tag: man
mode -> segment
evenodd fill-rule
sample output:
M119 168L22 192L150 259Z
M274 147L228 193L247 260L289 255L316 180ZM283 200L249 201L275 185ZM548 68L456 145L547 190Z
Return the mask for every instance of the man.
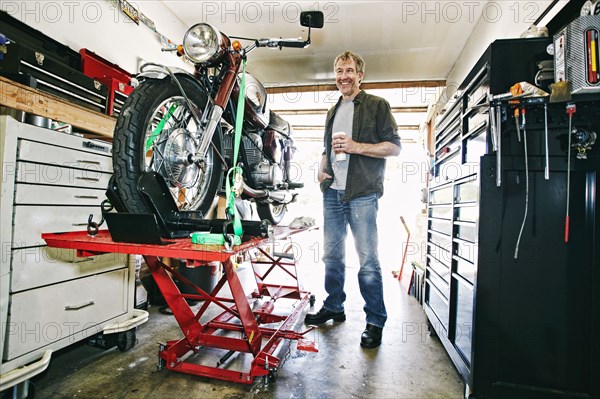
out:
M318 177L323 192L324 236L325 289L328 295L321 309L315 314L306 314L305 323L313 325L323 324L329 320L341 322L345 320L344 303L346 296L344 291L345 271L345 242L348 224L355 239L355 247L359 257L360 267L358 275L360 291L365 303L364 307L367 325L361 336L361 347L374 348L381 344L382 332L387 316L383 296L382 275L377 252L377 228L376 223L378 200L382 196L385 165L385 157L399 155L401 147L395 120L387 100L368 94L360 89L364 73L365 63L359 55L347 51L335 58L334 67L336 85L342 96L336 105L328 112L325 127L325 151L321 160ZM346 153L344 161L335 156L340 153ZM333 135L332 132L345 132L346 135Z

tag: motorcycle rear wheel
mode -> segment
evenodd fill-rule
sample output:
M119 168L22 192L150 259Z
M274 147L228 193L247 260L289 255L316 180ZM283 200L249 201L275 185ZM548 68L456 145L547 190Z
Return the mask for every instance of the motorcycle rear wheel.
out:
M193 136L198 129L187 104L178 87L168 78L161 80L147 80L140 84L127 99L117 120L113 142L113 158L114 182L127 211L131 213L148 213L149 210L137 188L138 179L145 171L156 171L164 178L179 209L206 212L212 203L222 178L223 169L216 150L222 153L221 142L221 127L217 127L212 139L214 147L210 146L203 162L195 163L191 158L195 153L197 139ZM181 76L179 81L189 99L200 116L208 100L206 94L190 79Z
M286 204L261 203L257 203L256 206L258 215L261 220L268 220L271 224L276 225L280 223L283 219L286 213Z

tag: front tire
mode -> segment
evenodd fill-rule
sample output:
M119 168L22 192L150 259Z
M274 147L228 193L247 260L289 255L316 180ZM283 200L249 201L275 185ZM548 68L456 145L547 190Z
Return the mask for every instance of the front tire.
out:
M146 171L156 171L164 178L179 209L184 210L197 210L204 213L209 209L222 179L223 167L219 161L218 152L222 152L221 143L221 127L217 127L206 156L200 163L191 158L195 153L198 139L202 134L202 127L197 127L187 103L176 85L168 78L160 80L147 80L140 84L127 99L117 120L114 137L113 158L114 180L116 187L128 213L150 213L137 187L138 178ZM196 114L201 116L208 99L206 93L192 80L186 77L180 77L179 81L190 101L196 109Z

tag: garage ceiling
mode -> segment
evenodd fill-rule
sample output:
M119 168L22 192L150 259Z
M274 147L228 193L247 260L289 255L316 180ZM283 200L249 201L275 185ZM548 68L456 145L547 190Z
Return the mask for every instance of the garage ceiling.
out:
M479 21L497 24L516 24L526 29L544 10L551 1L407 1L297 1L291 2L269 1L181 1L163 0L162 4L169 9L188 27L199 22L208 22L227 35L255 38L274 37L305 37L307 30L298 23L300 10L322 10L326 23L323 29L313 31L311 47L304 49L257 49L249 55L248 69L267 86L285 86L333 83L332 60L343 50L350 49L362 55L367 63L365 82L393 82L445 80Z
M162 0L163 4L187 27L200 22L208 22L227 35L254 38L282 37L287 38L306 37L306 29L299 24L299 13L304 10L319 10L323 12L325 23L323 29L313 30L311 46L305 49L256 49L248 56L248 70L275 94L270 96L271 108L284 115L297 130L304 130L306 135L320 137L325 111L339 98L334 84L333 61L338 54L347 49L360 53L366 61L366 72L362 87L385 98L390 102L403 137L418 137L420 128L427 119L427 107L438 100L447 79L451 83L453 68L468 70L491 41L497 38L516 37L530 26L554 2L550 0L448 1L284 1L210 1ZM309 91L320 90L322 94L299 93L289 94L299 90L297 86L308 86Z

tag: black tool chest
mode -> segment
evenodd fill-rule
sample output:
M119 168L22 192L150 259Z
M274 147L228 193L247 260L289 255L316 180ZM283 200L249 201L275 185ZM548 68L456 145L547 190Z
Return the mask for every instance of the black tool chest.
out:
M83 74L80 70L80 54L12 17L5 12L0 12L0 30L10 41L3 59L0 63L0 75L65 99L71 102L102 113L106 113L108 89L105 85Z
M434 163L429 191L425 307L431 329L437 334L465 382L467 395L478 398L598 398L600 394L600 217L596 210L600 189L597 181L600 168L600 142L587 151L587 159L578 159L574 150L571 154L570 181L570 234L565 243L565 220L567 196L567 157L568 119L565 102L546 104L538 100L490 100L489 96L508 92L513 84L523 81L533 83L538 61L552 58L545 52L550 38L498 40L491 44L469 74L436 124ZM572 97L576 110L571 124L600 134L600 96ZM550 166L548 181L545 171L548 160ZM514 108L520 112L515 122ZM527 119L522 123L522 108ZM527 216L523 224L527 199ZM526 135L527 157L524 145Z

